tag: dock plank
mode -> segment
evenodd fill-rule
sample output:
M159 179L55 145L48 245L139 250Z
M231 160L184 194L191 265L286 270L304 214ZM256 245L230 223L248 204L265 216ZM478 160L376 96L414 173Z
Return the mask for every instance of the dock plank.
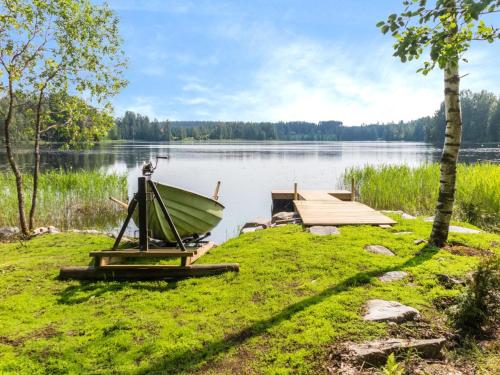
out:
M329 200L327 201L300 201L294 201L294 205L302 220L305 225L344 225L367 224L372 225L391 224L395 224L395 221L370 207L358 202L342 201Z
M327 191L319 190L308 190L304 191L299 191L298 193L299 197L301 200L312 201L341 201L340 199L336 198L328 193Z

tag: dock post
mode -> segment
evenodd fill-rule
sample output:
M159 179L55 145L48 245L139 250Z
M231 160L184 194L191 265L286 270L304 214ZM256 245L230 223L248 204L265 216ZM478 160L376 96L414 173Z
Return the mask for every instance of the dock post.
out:
M219 196L219 191L221 183L221 181L217 181L215 189L213 194L213 198L214 200L218 200Z
M351 179L351 201L355 201L355 180L353 176Z
M295 181L294 186L294 193L293 198L294 200L298 200L298 185Z

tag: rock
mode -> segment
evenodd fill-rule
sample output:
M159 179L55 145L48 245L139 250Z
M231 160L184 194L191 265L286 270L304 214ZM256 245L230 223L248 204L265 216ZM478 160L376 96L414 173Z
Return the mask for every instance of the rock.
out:
M4 227L0 228L0 239L6 239L14 236L20 233L20 232L19 228L12 226L8 226L10 227Z
M417 245L424 243L428 242L427 241L423 239L418 239L414 241L414 244Z
M240 232L240 236L242 234L254 232L258 230L262 230L265 228L261 226L256 226L258 227L254 227L242 228Z
M481 231L479 230L463 227L450 225L452 226L449 227L449 232L462 233L475 233L473 234L481 233Z
M416 219L416 217L414 216L403 212L401 215L402 218L405 219Z
M390 256L394 256L395 254L390 250L383 246L379 245L368 245L364 247L364 249L372 253L378 254L382 254Z
M401 232L396 232L393 234L398 235L404 235L413 234L413 232L408 231L405 231Z
M431 217L427 217L422 220L425 222L433 222L434 220L434 216L429 216Z
M400 323L418 318L420 317L418 310L394 301L388 301L376 299L367 300L366 306L367 312L364 316L364 320L379 322L386 322L390 321Z
M465 285L465 281L461 279L457 278L444 274L436 274L436 276L438 280L445 288L450 289L451 289L456 286L461 285Z
M378 226L381 228L386 229L392 228L392 226L387 224L382 224Z
M392 338L394 339L380 340L359 344L353 344L348 347L349 351L353 357L354 361L359 364L366 364L375 367L385 364L388 356L392 353L401 356L408 352L418 354L420 357L428 359L439 359L441 356L441 350L446 342L446 338L428 339L419 340L415 339L402 339Z
M386 273L379 277L379 280L383 282L388 282L397 281L403 279L408 275L407 272L401 271L389 271L391 272L386 272Z
M248 222L243 225L242 229L247 228L258 227L260 226L266 229L271 225L271 223L269 219L261 217L258 217Z
M295 212L278 212L272 216L272 218L271 222L274 223L294 222L300 220L300 216Z
M324 236L325 235L336 235L340 234L340 232L338 228L334 226L312 226L308 229L311 234Z
M48 233L51 234L56 234L61 232L60 230L53 226L49 226L47 227L40 227L33 230L33 235L35 236Z

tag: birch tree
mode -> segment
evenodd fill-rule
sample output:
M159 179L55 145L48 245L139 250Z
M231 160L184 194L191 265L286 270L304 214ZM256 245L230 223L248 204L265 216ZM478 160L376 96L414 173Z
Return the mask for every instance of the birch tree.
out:
M112 126L110 100L126 83L121 77L125 66L125 60L121 47L121 41L118 30L118 19L106 3L99 5L89 0L0 0L0 95L7 98L7 111L1 114L4 119L4 142L8 161L15 178L18 202L19 220L22 233L28 234L33 227L34 223L40 166L40 144L41 134L52 129L62 128L68 136L68 145L91 143L95 137L104 133ZM22 125L23 131L29 135L34 145L33 181L29 219L27 220L25 210L25 196L23 188L23 175L16 159L12 131L18 107L24 106L33 113L31 126ZM49 96L64 98L58 107L64 114L64 121L50 122L55 116L48 114L46 102ZM96 113L91 109L98 109L100 116L94 116L90 122L88 116ZM35 104L34 108L28 108L27 102ZM87 102L77 97L86 97Z
M464 55L474 41L486 41L491 43L500 37L500 31L495 25L487 24L488 15L497 12L500 6L500 0L437 0L432 2L425 0L403 0L404 11L399 14L390 14L386 20L376 24L384 34L390 33L395 39L394 56L399 57L402 63L426 56L422 66L417 71L425 75L435 68L442 69L444 77L444 98L446 122L444 145L441 158L439 192L433 226L429 241L432 245L441 247L446 243L453 209L456 175L456 167L461 140L460 79L459 67L462 62L467 62Z

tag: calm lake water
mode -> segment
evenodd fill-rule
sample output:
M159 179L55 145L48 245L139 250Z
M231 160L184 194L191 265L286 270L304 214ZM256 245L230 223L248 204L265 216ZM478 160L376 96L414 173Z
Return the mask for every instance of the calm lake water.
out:
M441 150L429 144L402 142L212 142L191 144L183 143L105 143L91 150L78 152L62 152L56 149L45 149L42 158L43 169L59 168L88 169L99 169L127 174L129 182L129 195L135 191L137 177L141 175L141 167L144 162L159 156L169 156L168 160L161 159L153 179L207 195L212 195L217 181L221 180L220 200L225 206L224 219L212 233L212 239L220 243L237 234L241 225L250 219L260 216L269 217L271 208L271 189L292 189L295 181L301 188L334 189L339 187L341 176L345 169L353 166L386 164L404 164L415 165L439 160ZM481 160L500 161L500 145L464 145L460 154L461 161L474 162ZM24 167L29 167L32 162L31 150L27 149L18 153ZM0 153L0 161L3 169L7 169L7 162L4 153Z

